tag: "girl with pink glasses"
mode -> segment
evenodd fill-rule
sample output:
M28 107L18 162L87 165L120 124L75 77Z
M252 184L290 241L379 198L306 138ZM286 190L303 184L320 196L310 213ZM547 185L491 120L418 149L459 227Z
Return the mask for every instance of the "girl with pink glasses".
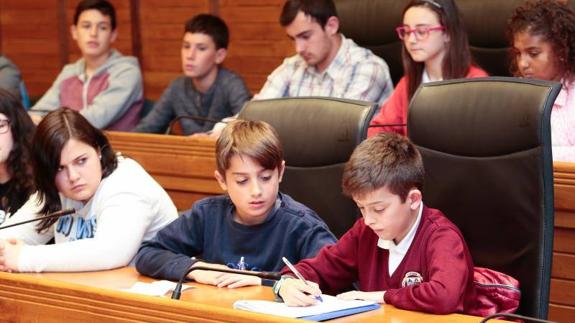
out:
M380 132L388 131L406 135L406 129L407 111L410 100L421 83L459 78L487 77L487 72L473 65L468 43L467 35L457 7L453 0L411 0L403 12L403 24L396 28L399 37L403 42L402 58L405 75L401 79L393 93L371 122L368 137Z

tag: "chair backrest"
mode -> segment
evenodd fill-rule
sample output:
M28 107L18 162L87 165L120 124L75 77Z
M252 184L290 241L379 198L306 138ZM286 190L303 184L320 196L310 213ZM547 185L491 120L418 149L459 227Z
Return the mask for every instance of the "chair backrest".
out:
M283 145L286 170L280 188L284 192L317 212L336 236L340 236L351 227L360 214L353 200L342 194L341 181L344 166L356 146L366 137L368 124L378 106L374 103L332 98L300 97L253 101L248 101L238 115L240 119L267 121L276 129Z
M370 49L377 55L383 58L389 66L393 82L397 84L403 73L401 53L401 42L395 33L395 28L402 23L402 13L409 0L335 0L336 5L341 24L341 30L343 34L352 39L359 45ZM510 61L508 56L509 44L505 34L507 22L515 8L526 0L455 0L461 12L468 34L471 53L477 64L493 76L510 76L509 65ZM568 5L575 9L575 3L571 0Z
M427 205L441 210L461 229L476 265L493 269L509 274L519 280L523 296L518 313L541 318L547 318L551 269L554 220L553 189L553 176L550 131L550 114L555 99L560 90L560 83L499 77L476 79L463 79L423 84L415 94L408 112L408 135L421 152L426 173L423 197Z

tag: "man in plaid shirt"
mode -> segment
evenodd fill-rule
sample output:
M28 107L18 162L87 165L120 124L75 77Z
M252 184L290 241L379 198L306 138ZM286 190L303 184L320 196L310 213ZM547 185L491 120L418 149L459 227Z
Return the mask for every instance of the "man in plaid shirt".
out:
M297 54L284 60L283 64L270 74L266 83L254 99L264 99L284 97L313 96L323 96L370 101L380 104L390 95L393 89L388 67L384 60L374 54L369 50L358 46L351 40L339 33L339 21L333 0L286 0L280 18L280 23L285 29L289 37L293 40Z

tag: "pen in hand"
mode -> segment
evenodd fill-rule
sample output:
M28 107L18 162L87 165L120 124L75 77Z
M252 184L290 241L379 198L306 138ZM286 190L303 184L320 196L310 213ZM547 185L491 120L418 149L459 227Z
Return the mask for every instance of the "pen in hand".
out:
M304 284L310 286L301 274L292 264L287 258L283 257L282 258L283 262L287 265L290 270L295 274L297 278L303 282ZM323 299L320 297L322 296L317 296L315 297L318 301L323 302Z

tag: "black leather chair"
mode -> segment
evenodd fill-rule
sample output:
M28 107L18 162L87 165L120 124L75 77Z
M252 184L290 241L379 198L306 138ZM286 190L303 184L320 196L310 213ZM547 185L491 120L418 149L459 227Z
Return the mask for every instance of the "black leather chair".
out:
M396 34L395 29L402 21L402 15L403 9L410 0L334 0L340 17L342 33L353 40L359 45L370 49L377 55L383 58L389 66L393 82L397 84L403 73L401 53L401 42ZM494 76L509 76L509 44L505 34L507 22L515 8L526 0L455 0L462 14L468 34L472 55L478 65ZM575 8L575 3L571 0L568 5Z
M553 103L560 90L560 83L498 77L500 78L464 79L423 84L413 97L408 115L408 135L422 153L426 171L424 191L424 201L427 205L442 210L462 231L477 266L488 267L511 275L520 281L522 298L518 313L545 319L548 312L554 222L553 175L550 130L550 114Z
M343 168L355 147L366 137L368 123L378 106L368 102L329 98L307 97L248 101L239 114L240 119L267 121L276 129L283 144L286 169L280 189L294 198L317 212L327 224L333 233L339 237L350 228L359 216L359 212L354 202L342 194L341 183Z

